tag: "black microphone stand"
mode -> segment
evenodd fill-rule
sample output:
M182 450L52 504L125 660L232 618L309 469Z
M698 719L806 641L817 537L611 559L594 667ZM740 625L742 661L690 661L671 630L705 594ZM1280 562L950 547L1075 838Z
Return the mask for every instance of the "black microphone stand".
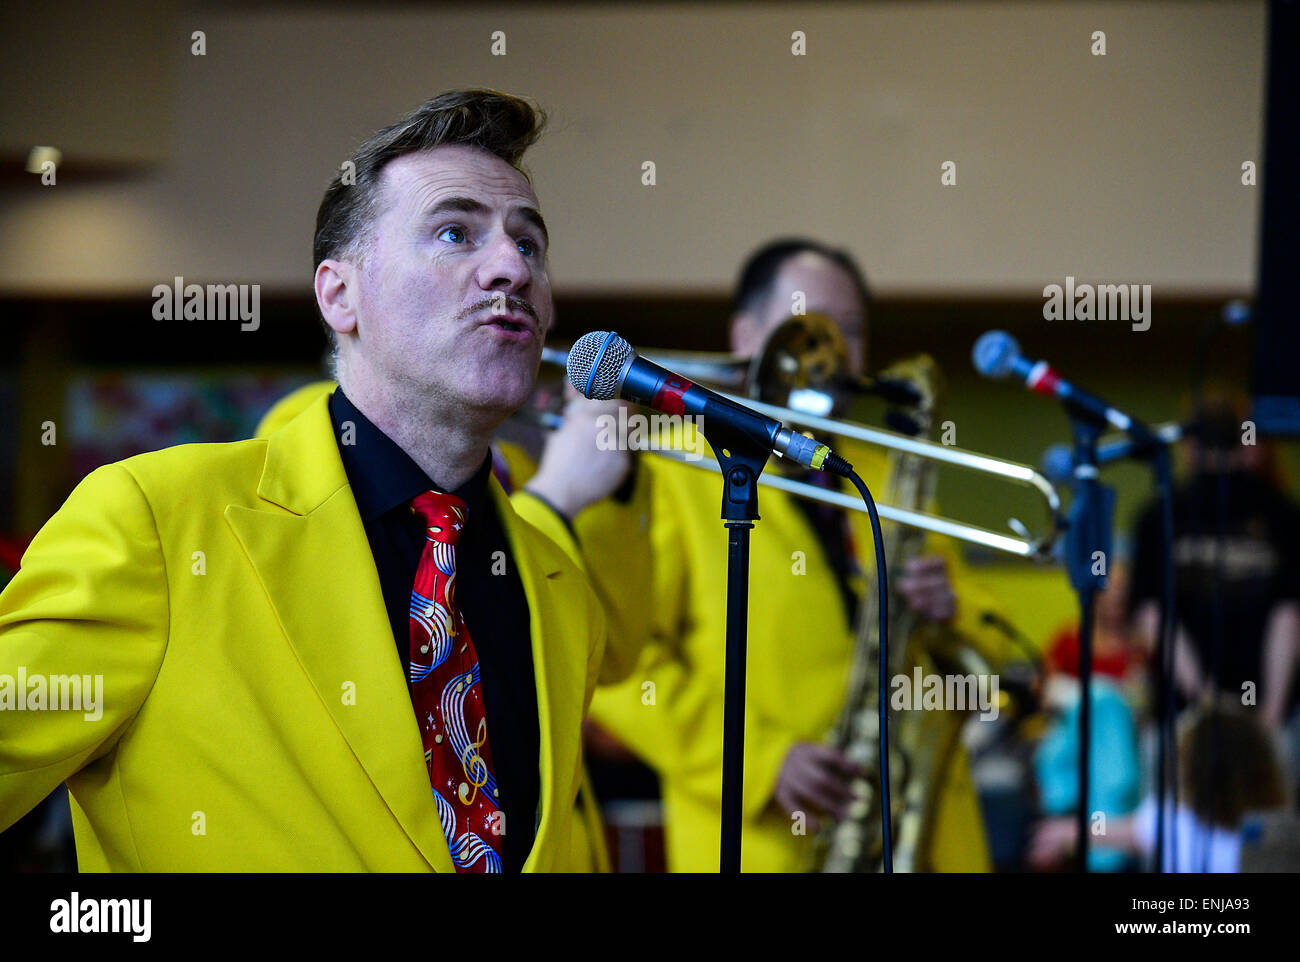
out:
M1177 768L1176 755L1173 751L1175 702L1177 695L1174 666L1177 628L1174 552L1174 487L1168 444L1158 444L1151 453L1151 458L1161 512L1162 571L1160 621L1157 643L1158 680L1157 691L1157 760L1155 873L1164 873L1166 841L1166 796L1172 790L1173 804L1177 807ZM1173 818L1169 840L1173 849L1174 867L1177 871L1177 820Z
M1077 814L1077 871L1087 873L1088 833L1088 802L1090 783L1090 753L1092 648L1095 599L1097 592L1105 586L1111 553L1112 522L1115 500L1114 489L1100 483L1097 459L1097 440L1105 424L1094 414L1067 403L1074 439L1073 499L1065 541L1065 562L1070 581L1077 594L1080 611L1079 652L1080 711L1079 716L1079 776Z
M747 640L750 532L758 519L758 480L768 460L769 451L742 437L729 437L725 443L714 443L714 453L721 467L724 484L721 516L728 531L727 623L724 686L724 723L720 873L740 873L743 797L746 657Z
M1088 794L1090 786L1091 681L1095 595L1105 587L1110 560L1115 491L1099 482L1096 441L1106 423L1091 412L1074 407L1067 401L1074 437L1074 494L1065 546L1067 571L1080 601L1080 634L1079 797L1077 813L1078 871L1087 872L1088 828ZM1174 577L1172 558L1173 483L1167 442L1154 435L1145 435L1131 455L1151 460L1161 509L1163 544L1161 620L1156 658L1159 683L1157 702L1158 732L1156 811L1156 872L1163 870L1166 781L1172 762L1173 717ZM1105 563L1098 569L1094 559L1099 551Z

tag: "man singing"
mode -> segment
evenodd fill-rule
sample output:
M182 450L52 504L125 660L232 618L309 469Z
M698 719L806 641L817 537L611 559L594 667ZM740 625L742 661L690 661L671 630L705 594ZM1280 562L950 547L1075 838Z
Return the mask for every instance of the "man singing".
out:
M566 868L580 771L580 725L601 665L605 624L599 603L568 553L520 518L491 474L490 440L496 427L529 397L553 314L544 220L520 158L539 135L545 118L519 98L477 89L444 93L364 142L328 187L318 213L314 250L316 301L336 347L338 386L268 437L229 444L179 446L103 466L86 477L36 537L0 601L0 677L103 679L103 711L0 711L0 829L9 826L64 780L69 784L80 868L92 871L550 871Z

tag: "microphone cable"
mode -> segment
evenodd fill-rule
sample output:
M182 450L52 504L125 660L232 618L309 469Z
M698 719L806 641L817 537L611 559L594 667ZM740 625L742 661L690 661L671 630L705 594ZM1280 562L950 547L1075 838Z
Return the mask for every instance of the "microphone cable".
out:
M888 577L882 531L875 502L867 486L847 462L831 455L843 464L845 471L831 470L847 478L857 489L866 507L871 522L876 562L878 600L879 670L878 687L878 723L880 770L879 786L882 826L882 856L884 873L893 874L892 831L889 767L888 716L887 709L888 667Z

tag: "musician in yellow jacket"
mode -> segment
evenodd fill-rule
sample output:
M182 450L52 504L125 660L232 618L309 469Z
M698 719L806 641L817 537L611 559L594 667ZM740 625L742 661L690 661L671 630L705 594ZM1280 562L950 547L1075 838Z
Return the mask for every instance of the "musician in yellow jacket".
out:
M519 516L487 470L492 432L531 393L553 311L539 201L517 163L542 126L527 102L491 91L454 91L435 98L357 148L354 183L336 177L320 206L314 247L316 301L336 347L340 392L321 397L268 437L226 444L182 445L102 467L88 475L36 536L0 602L0 831L67 780L81 869L138 871L557 870L569 866L581 767L580 726L603 661L605 623L601 603L568 553ZM474 669L443 680L460 695L426 718L414 712L402 652L414 650L403 615L422 571L404 571L409 545L423 560L439 540L438 571L456 561L455 539L436 539L415 515L432 501L453 504L462 491L469 506L460 548L480 522L504 545L497 606L511 618L478 618L457 625L458 652ZM467 822L463 812L495 770L508 819ZM495 573L471 558L457 567L456 599L462 613ZM393 477L416 493L365 508ZM476 732L471 751L452 748L467 724ZM478 674L496 671L499 699ZM493 859L489 832L499 832L504 849Z
M580 567L585 568L582 552L575 538L571 519L554 503L523 487L536 475L537 465L520 445L497 440L492 443L493 475L511 500L514 511L560 546ZM575 872L609 872L609 859L599 807L584 769L578 812L572 827L572 854L567 863L555 866L560 870ZM634 668L644 635L620 623L619 618L627 608L601 599L606 612L607 638L599 678L604 684L622 680ZM334 381L320 380L307 383L279 400L262 417L255 430L255 437L267 437L290 422L319 398L330 394L338 387ZM564 485L572 499L574 482L603 486L624 475L628 466L626 454L611 453L584 459L583 477L577 480L565 472ZM644 581L650 577L649 552L641 551L631 557L624 576ZM576 515L596 498L596 489L587 497L578 492L579 501L557 499ZM616 405L595 405L596 411L615 411ZM599 471L613 472L610 482L601 480ZM581 426L571 422L564 427L567 433ZM568 439L555 438L551 444L563 446ZM580 437L572 442L586 449Z
M717 871L720 843L727 541L719 516L721 484L715 473L642 455L632 498L624 504L608 499L579 516L577 526L593 578L604 585L603 596L621 599L639 615L651 635L637 667L624 683L597 690L591 716L654 767L661 780L669 867L675 871ZM752 534L743 807L742 868L747 871L797 871L810 868L810 821L819 811L843 814L855 766L823 742L842 709L854 640L845 594L860 595L873 581L872 541L867 516L850 511L850 529L864 572L857 578L846 577L836 527L788 494L762 487L759 498L761 520ZM743 357L753 352L766 330L791 313L791 304L830 316L841 326L858 374L865 360L866 285L848 258L809 241L773 244L752 257L742 277L732 332L732 349ZM996 657L1005 647L980 624L985 603L958 572L956 551L939 541L905 570L889 573L904 600L926 621ZM956 744L934 790L938 794L929 861L918 868L945 871L987 871L989 858L977 800L964 753ZM888 502L886 457L850 447L843 451L882 502ZM634 533L649 526L654 574L650 585L628 578L630 551L641 550Z

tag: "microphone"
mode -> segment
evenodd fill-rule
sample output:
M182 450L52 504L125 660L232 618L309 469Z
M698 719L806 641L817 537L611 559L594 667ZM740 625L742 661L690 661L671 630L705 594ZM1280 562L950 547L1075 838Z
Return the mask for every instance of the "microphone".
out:
M1254 310L1252 305L1246 301L1239 299L1234 299L1224 306L1221 313L1222 322L1230 326L1237 327L1250 323L1254 316Z
M639 356L628 342L613 332L593 331L578 339L570 349L566 364L569 381L585 397L599 400L626 399L666 414L699 416L702 432L720 447L728 443L749 442L757 447L791 459L804 466L846 477L852 473L852 466L830 450L828 446L789 429L780 422L753 411Z
M988 331L975 342L972 357L975 368L986 377L1000 379L1012 375L1021 380L1033 391L1059 400L1074 412L1100 423L1107 423L1148 444L1155 440L1149 428L1099 398L1084 391L1062 378L1044 361L1031 361L1024 357L1015 338L1003 331Z
M1075 465L1073 450L1069 444L1055 444L1046 449L1040 461L1042 472L1052 483L1062 483L1073 476ZM1136 455L1142 454L1148 446L1146 442L1130 439L1101 444L1097 450L1097 465L1101 466ZM1169 444L1181 440L1184 432L1184 425L1173 423L1154 428L1154 436L1160 443Z

